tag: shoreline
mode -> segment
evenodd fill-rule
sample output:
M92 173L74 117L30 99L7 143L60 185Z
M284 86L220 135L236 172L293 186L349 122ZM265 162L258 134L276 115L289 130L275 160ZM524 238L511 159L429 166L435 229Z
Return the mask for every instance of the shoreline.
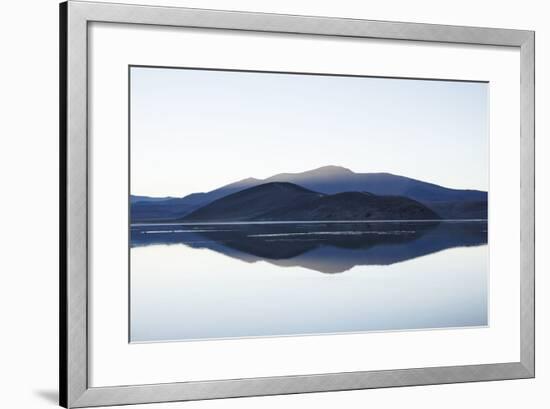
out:
M424 223L445 222L449 223L470 222L487 222L489 219L390 219L388 220L336 220L302 221L298 220L292 221L227 221L181 222L176 221L172 222L145 222L129 223L130 227L178 225L185 226L216 225L270 225L293 224L321 224L364 223Z

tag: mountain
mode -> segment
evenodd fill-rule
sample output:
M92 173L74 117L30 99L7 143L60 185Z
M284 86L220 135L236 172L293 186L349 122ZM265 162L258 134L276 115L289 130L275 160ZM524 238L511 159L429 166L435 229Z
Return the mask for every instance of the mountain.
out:
M424 202L425 205L429 207L445 219L488 219L488 205L487 200L482 200L474 201L468 200L469 201L428 202Z
M303 204L298 204L271 212L264 216L274 220L401 220L405 219L414 220L439 219L438 215L432 210L418 202L402 196L383 196L365 192L345 192L331 195L325 195Z
M418 202L405 197L393 196L382 196L364 192L347 192L330 195L319 193L288 182L271 182L246 189L219 199L185 216L183 221L273 221L296 220L306 221L313 220L390 220L415 219L430 220L440 219L438 215L430 209Z
M197 209L201 204L193 204L181 198L165 198L157 200L142 200L131 197L131 219L133 223L140 222L158 222L174 220Z
M226 196L206 205L184 217L184 220L195 221L197 220L220 221L268 220L265 218L268 214L290 206L298 206L312 201L324 195L310 190L294 184L283 182L272 182L246 189Z
M262 183L262 181L258 179L252 178L247 178L242 180L229 184L208 192L193 193L182 198L184 200L188 203L195 204L202 206L220 198L239 191Z
M369 192L376 195L389 196L403 196L412 199L425 205L442 217L454 219L486 218L487 212L487 192L473 190L453 189L406 177L387 173L356 173L346 168L337 166L325 166L320 168L298 173L281 173L265 179L248 178L229 184L208 192L191 194L182 198L148 198L133 196L131 200L132 205L131 212L131 222L172 220L182 218L196 210L224 197L252 187L268 183L281 182L291 183L315 192L326 194L332 194L350 192Z
M205 193L193 193L181 198L166 197L160 198L131 195L130 201L131 205L131 219L133 223L140 222L159 222L177 219L182 217L203 206L215 200L228 195L258 184L259 180L252 178L248 178L221 187L212 191Z
M346 168L337 166L326 166L320 168L300 173L284 173L273 176L262 181L264 183L282 181L293 183L315 191L330 194L355 191L364 191L380 195L386 195L405 196L421 202L446 201L487 200L487 192L472 190L451 189L434 184L402 176L385 173L356 173Z

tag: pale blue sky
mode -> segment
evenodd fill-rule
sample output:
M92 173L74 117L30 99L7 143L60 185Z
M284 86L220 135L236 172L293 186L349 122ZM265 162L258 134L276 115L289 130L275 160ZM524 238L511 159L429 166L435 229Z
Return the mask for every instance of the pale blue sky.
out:
M340 165L357 172L389 172L427 181L449 187L488 190L488 115L489 85L485 83L281 74L134 67L131 72L131 194L158 196L184 196L190 193L210 190L247 177L265 178L281 172L299 172L327 165Z

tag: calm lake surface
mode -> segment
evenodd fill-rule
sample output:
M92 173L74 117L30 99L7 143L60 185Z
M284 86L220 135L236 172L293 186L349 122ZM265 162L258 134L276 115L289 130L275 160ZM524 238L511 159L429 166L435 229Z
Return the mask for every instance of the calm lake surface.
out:
M132 342L151 342L219 338L273 336L480 326L488 325L488 254L486 221L385 221L381 222L314 222L132 225L130 257L130 330Z

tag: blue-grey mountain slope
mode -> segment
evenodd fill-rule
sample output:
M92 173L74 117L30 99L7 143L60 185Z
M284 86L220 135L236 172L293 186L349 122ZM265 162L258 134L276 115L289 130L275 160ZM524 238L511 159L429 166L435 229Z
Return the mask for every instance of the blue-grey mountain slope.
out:
M221 198L185 216L182 220L186 221L201 222L265 221L276 221L363 220L434 220L439 219L438 215L430 209L418 202L405 197L395 196L382 196L364 192L346 192L329 195L309 190L295 184L284 182L268 182Z
M168 221L180 218L205 205L217 199L250 187L256 185L257 179L249 178L222 187L206 193L193 193L181 198L175 198L171 197L159 198L133 195L130 197L131 213L131 220L133 223L140 222L159 222Z
M282 181L293 183L315 191L330 194L354 191L364 191L380 195L405 196L421 202L430 202L487 200L487 192L471 190L452 189L406 177L387 173L356 173L346 168L337 166L326 166L316 169L299 173L284 173L273 176L264 180L262 183Z

